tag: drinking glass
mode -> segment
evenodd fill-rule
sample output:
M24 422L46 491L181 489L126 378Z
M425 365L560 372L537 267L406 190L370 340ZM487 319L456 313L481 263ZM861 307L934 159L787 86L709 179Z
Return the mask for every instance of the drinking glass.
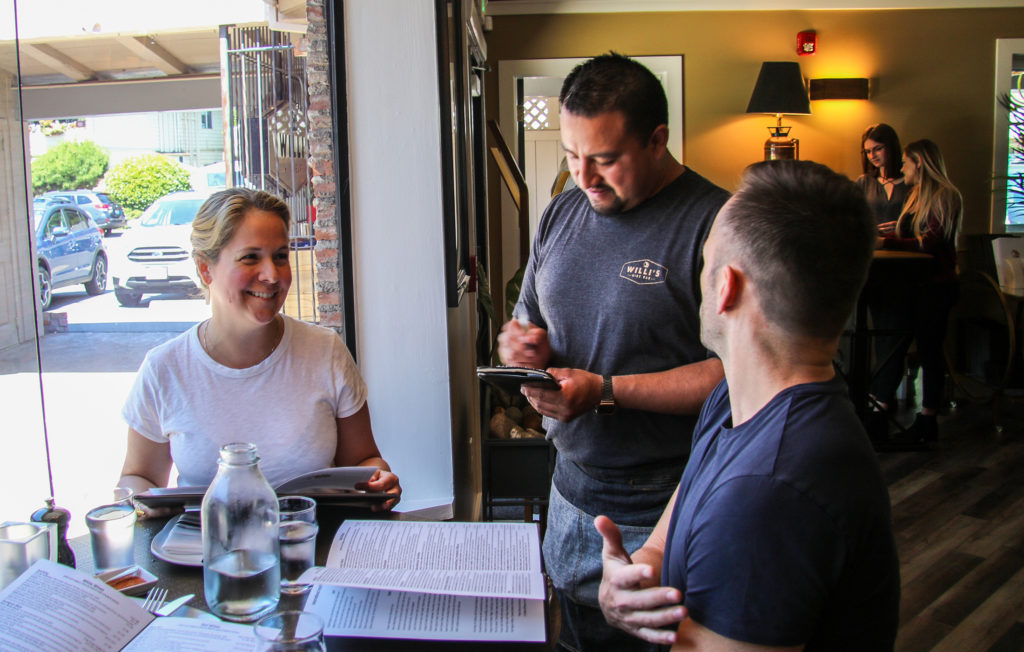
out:
M318 528L316 521L316 504L313 499L300 496L279 497L279 511L280 515L279 536L281 567L281 580L282 590L294 592L304 586L297 581L303 572L315 564L315 547Z
M92 509L85 516L90 533L94 563L94 572L99 573L109 570L131 566L134 562L134 527L137 519L132 490L121 487L115 487L111 502Z
M36 561L40 559L48 559L56 561L55 551L51 547L50 529L46 524L36 523L6 522L0 524L0 590L16 579Z
M274 612L255 623L254 630L258 643L257 652L325 652L326 648L323 637L324 624L322 619L314 613L297 611Z

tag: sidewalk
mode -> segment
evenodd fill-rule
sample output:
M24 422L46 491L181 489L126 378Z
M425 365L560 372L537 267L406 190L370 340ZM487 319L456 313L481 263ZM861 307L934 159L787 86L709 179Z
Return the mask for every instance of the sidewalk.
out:
M125 308L118 305L112 291L91 298L78 288L55 291L51 313L66 315L67 332L47 333L40 339L38 362L35 341L0 350L0 395L10 417L6 433L12 454L0 457L0 520L27 520L51 493L47 478L46 437L50 448L56 503L72 512L68 536L86 534L84 515L90 508L106 501L119 476L125 453L127 427L120 417L121 407L146 352L209 316L209 307L203 300L161 299L152 301L148 307ZM45 430L41 414L46 413Z
M137 307L123 307L118 303L112 290L91 298L76 287L55 291L50 311L51 315L64 313L67 318L67 332L182 332L194 324L210 317L210 306L202 299L190 299L161 295L149 296Z

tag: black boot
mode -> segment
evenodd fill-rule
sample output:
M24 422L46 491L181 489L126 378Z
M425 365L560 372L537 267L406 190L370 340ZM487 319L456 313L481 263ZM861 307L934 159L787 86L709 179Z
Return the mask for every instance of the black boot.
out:
M918 412L913 423L905 432L900 434L897 438L902 442L928 443L937 441L938 436L937 421L937 415L926 415Z
M889 422L887 410L875 409L868 413L865 426L868 435L872 443L875 445L885 444L889 442Z

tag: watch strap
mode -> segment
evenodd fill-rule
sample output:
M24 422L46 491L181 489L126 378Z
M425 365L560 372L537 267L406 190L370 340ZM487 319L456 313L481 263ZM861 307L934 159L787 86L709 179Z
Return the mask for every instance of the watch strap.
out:
M610 414L615 411L616 405L613 390L613 385L612 376L608 375L603 375L602 380L601 397L595 411L599 414Z

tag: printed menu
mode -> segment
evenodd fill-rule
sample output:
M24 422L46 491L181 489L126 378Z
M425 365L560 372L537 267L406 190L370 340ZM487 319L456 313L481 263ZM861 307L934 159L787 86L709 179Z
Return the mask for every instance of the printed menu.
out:
M326 566L309 569L300 580L315 585L304 609L319 614L325 621L325 634L362 637L466 641L502 641L545 642L545 585L541 567L539 536L536 525L521 523L480 523L346 520L335 535Z
M115 590L96 578L48 560L40 560L0 592L0 648L6 652L36 652L49 650L110 651L148 652L157 649L185 652L205 652L212 649L227 652L252 652L257 643L251 627L214 620L176 617L158 618L141 608L139 603Z

